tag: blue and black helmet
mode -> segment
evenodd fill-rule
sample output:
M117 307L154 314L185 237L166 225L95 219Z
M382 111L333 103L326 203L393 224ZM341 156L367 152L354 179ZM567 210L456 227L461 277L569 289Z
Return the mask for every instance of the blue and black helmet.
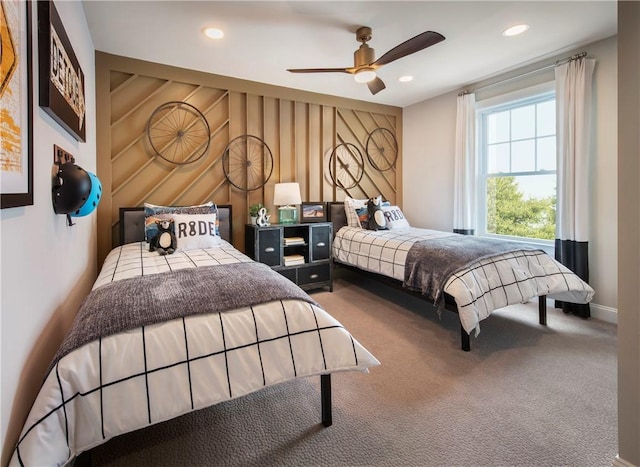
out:
M53 184L52 193L54 211L58 214L67 214L76 217L84 216L92 212L98 204L102 194L102 187L100 182L94 174L86 171L72 162L68 162L60 165Z
M87 199L85 203L77 210L71 213L70 212L71 217L82 217L87 215L94 211L100 201L102 194L102 186L100 181L97 176L90 172L87 172L90 178L91 182L91 190Z

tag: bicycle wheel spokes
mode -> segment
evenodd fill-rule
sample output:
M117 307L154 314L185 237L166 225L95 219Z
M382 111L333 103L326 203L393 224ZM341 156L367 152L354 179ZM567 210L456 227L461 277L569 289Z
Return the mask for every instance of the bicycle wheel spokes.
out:
M367 157L372 166L379 171L385 171L391 169L395 164L398 152L397 141L394 134L389 130L385 128L377 128L370 133L367 139L366 148Z
M206 119L202 113L193 106L185 102L172 101L162 105L153 112L147 123L147 136L150 144L156 155L173 164L181 165L196 162L207 152L210 142L210 128Z
M267 182L271 175L273 170L273 159L272 154L266 143L259 138L251 135L243 135L232 140L228 145L223 156L223 170L229 183L238 188L244 191L251 191L260 188Z
M330 174L334 184L346 190L355 187L362 179L364 172L364 161L360 150L354 145L350 143L342 143L335 148L330 158L329 165Z

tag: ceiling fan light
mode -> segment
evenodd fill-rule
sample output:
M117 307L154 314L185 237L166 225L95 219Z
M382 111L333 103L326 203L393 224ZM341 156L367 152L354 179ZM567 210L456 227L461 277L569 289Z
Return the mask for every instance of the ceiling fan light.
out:
M354 74L354 78L356 82L361 83L366 83L375 79L376 77L376 72L370 69L363 69L358 71Z

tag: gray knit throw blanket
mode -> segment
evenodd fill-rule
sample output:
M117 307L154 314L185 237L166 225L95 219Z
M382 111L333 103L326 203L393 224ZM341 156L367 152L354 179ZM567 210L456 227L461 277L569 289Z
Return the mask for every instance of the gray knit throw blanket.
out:
M442 306L444 302L443 288L446 282L451 276L483 259L508 252L527 250L536 251L521 243L496 240L458 234L453 234L446 237L416 242L410 249L406 258L403 286L410 290L419 292L424 295L436 305Z
M238 263L187 269L120 280L102 286L92 291L84 300L70 330L49 367L47 374L63 356L85 344L97 339L135 328L195 314L216 313L278 300L295 299L318 305L313 299L295 284L266 265L257 263Z

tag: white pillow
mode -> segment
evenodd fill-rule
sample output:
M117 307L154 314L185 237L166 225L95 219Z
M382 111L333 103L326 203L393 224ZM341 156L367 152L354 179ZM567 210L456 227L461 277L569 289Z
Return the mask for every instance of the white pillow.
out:
M387 228L391 230L398 229L403 229L410 228L410 225L400 208L397 206L382 206L383 211L387 222Z
M182 251L196 249L217 247L221 245L220 237L216 233L216 213L211 213L207 214L173 214L175 234L177 241L177 250Z
M357 210L360 209L365 208L365 213L368 199L354 199L348 196L344 199L345 211L348 226L353 227L362 228Z
M212 203L214 202L208 202L204 204L191 206L168 206L156 205L148 203L144 203L145 219L145 239L148 243L158 232L156 225L156 221L163 219L171 219L174 214L198 214L217 213L217 206Z

